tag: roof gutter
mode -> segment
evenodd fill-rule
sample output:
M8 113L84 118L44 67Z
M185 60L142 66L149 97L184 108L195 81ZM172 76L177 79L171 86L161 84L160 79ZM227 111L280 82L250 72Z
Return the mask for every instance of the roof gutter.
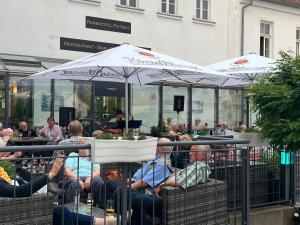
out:
M242 14L241 29L241 53L240 51L241 56L244 55L244 34L245 18L245 9L253 4L253 0L250 0L250 2L244 6L242 8Z

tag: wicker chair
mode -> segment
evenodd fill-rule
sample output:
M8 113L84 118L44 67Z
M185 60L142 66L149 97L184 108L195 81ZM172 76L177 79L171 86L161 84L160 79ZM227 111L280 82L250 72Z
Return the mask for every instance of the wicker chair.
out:
M234 176L234 170L234 166L229 163L231 162L224 162L226 165L221 164L216 166L211 165L211 173L210 177L214 179L223 180L227 180L227 190L228 210L230 211L234 209L234 197L236 197L236 208L240 210L242 202L241 203L242 193L241 191L242 183L241 175L242 171L242 165L237 163L236 168L236 175ZM265 204L268 200L268 165L265 163L250 164L250 175L249 173L250 178L249 183L250 181L250 204L253 205ZM233 192L234 188L234 177L236 178L236 193Z
M35 194L30 197L16 198L12 198L0 197L0 208L1 214L0 225L6 225L10 224L19 225L52 225L52 210L54 206L54 199L46 194Z
M199 225L203 224L208 225L212 224L217 225L222 224L226 224L227 218L227 200L225 186L225 182L212 179L209 179L207 183L197 185L184 190L176 188L168 187L162 192L162 198L164 199L162 225Z

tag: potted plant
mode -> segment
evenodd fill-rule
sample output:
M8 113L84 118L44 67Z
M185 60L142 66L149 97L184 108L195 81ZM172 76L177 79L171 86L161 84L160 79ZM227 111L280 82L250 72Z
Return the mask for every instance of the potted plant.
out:
M118 137L120 138L115 137L110 134L104 134L99 139L91 138L87 140L91 145L91 149L92 161L96 163L101 163L124 162L134 162L145 161L150 160L155 158L156 152L157 142L157 138L153 137L137 136L127 135L123 137Z

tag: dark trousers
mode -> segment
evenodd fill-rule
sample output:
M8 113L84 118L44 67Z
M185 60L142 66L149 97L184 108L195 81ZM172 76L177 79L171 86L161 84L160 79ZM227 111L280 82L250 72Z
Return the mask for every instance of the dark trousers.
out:
M131 221L132 225L152 225L152 221L148 219L151 218L157 217L161 219L162 217L162 211L163 203L162 199L152 195L145 195L145 194L138 191L133 190L131 194L132 203L132 210Z
M62 206L58 206L53 209L53 225L76 225L77 223L77 219L79 225L91 225L93 220L93 217L80 214L73 212Z
M66 190L65 199L65 203L70 203L75 201L75 197L77 192L80 188L79 182L76 178L76 180L65 180L60 183L60 187ZM101 192L103 184L104 183L101 177L93 177L91 183L91 189L86 191L91 192L94 194L94 201L98 204L100 204L100 199L97 197L101 196ZM85 181L86 177L80 177L80 180Z
M128 204L127 208L132 209L131 222L132 225L151 225L152 221L148 219L155 217L162 218L162 211L163 203L162 199L152 195L145 194L143 190L138 190L130 189L119 183L111 181L106 181L107 190L110 189L108 193L113 193L111 197L115 203L115 209L117 213L122 213L122 199L123 193L127 191L127 200ZM109 195L106 196L109 197Z

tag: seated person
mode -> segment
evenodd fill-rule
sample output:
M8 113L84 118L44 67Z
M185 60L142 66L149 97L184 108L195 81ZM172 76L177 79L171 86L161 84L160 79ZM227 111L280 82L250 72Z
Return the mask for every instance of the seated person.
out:
M245 132L247 128L245 124L241 124L239 127L239 132L241 133L245 133Z
M36 137L37 135L35 131L29 128L28 129L28 125L27 122L23 121L22 120L19 124L19 128L18 131L21 137Z
M130 186L131 190L135 190L147 193L154 193L154 188L158 186L162 182L170 175L173 169L170 162L170 152L172 147L168 146L157 146L156 151L156 155L155 159L149 161L143 164L141 168L135 172L132 177ZM106 206L106 200L113 198L117 193L123 185L115 181L105 180L105 184L106 188L102 187L103 191L105 189L101 194L101 200L100 207L103 208ZM171 142L168 138L162 138L157 141L160 143Z
M10 137L13 136L13 130L11 128L7 128L0 131L0 146L2 147L6 146L8 141L9 141ZM3 152L1 153L0 154L0 159L14 159L22 156L22 152L17 152L13 153L7 152Z
M40 131L39 129L38 135L44 137L48 138L48 143L46 144L58 144L63 138L62 132L59 126L55 124L55 120L54 117L50 116L47 120L47 125L45 125Z
M164 123L164 127L165 131L166 131L168 132L172 130L173 123L172 122L172 118L168 117L167 120L167 121L168 122Z
M186 132L186 125L184 124L179 124L177 130L177 134L182 135L184 135Z
M100 195L101 188L103 181L100 175L100 168L99 164L92 164L92 162L87 159L86 154L86 149L80 149L78 154L74 152L70 153L65 163L65 167L64 171L65 173L66 179L60 183L60 187L66 190L65 201L67 203L74 202L77 191L79 189L82 191L86 191L90 192L92 190L95 196L95 203L99 203L100 200L96 197ZM80 140L80 144L84 144L86 143ZM91 175L91 168L94 171Z
M68 125L68 132L69 138L67 139L65 139L59 142L59 145L79 144L81 143L79 142L84 142L84 139L82 138L83 128L82 124L77 120L72 120ZM64 152L60 151L55 151L54 155L57 155L61 153L61 154L65 154Z
M210 168L206 162L210 156L209 157L210 152L191 151L189 154L190 160L190 164L185 168L177 172L172 174L166 181L154 189L156 195L147 195L139 193L133 193L132 202L132 214L131 219L132 225L136 225L141 224L147 225L151 225L150 221L148 221L148 216L153 217L153 216L161 218L162 216L163 200L160 198L159 193L164 186L170 186L179 187L185 189L196 185L201 183L205 183L210 174ZM199 145L197 146L192 146L191 150L210 150L209 146Z
M4 169L0 166L0 197L12 197L10 198L17 197L15 198L24 197L29 197L40 189L44 186L56 176L60 170L63 163L63 159L59 158L55 160L55 161L48 175L41 176L30 182L21 184L20 186L14 186L14 182L10 178ZM53 209L53 225L76 225L74 224L82 225L89 225L93 223L93 221L95 225L104 225L104 218L97 218L80 214L70 212L68 209L62 206L58 206Z
M189 164L189 151L191 148L191 146L189 145L181 145L176 148L174 148L173 153L172 151L171 158L172 166L181 169L185 167ZM192 137L189 135L183 135L179 136L179 141L192 141Z
M111 126L104 129L104 132L109 133L115 134L118 135L122 135L122 129L118 128L117 129L117 125L118 121L120 121L124 120L124 115L122 111L123 110L117 110L115 114L115 117L113 118L109 121L111 124L114 123L114 126L113 127Z
M195 130L199 132L202 127L200 123L201 123L201 120L198 118L195 119L195 123L192 127L192 130L195 131Z
M169 146L157 146L156 151L156 158L145 163L143 165L139 170L135 172L132 178L133 183L129 186L133 189L145 188L148 187L153 188L160 184L163 181L170 175L173 169L170 162L170 155L171 147ZM170 142L170 140L166 138L162 138L158 140L159 143L163 143Z

